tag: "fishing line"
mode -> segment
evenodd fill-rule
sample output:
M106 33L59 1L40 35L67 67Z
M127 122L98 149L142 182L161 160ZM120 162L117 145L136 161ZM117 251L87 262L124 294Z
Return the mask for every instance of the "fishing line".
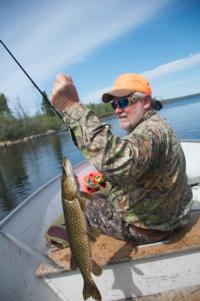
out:
M4 48L8 53L14 60L20 68L28 78L34 86L39 92L42 96L48 103L53 111L62 119L62 118L61 114L57 111L51 103L48 98L41 90L38 86L33 80L30 76L26 71L15 57L7 47L1 39L0 42Z

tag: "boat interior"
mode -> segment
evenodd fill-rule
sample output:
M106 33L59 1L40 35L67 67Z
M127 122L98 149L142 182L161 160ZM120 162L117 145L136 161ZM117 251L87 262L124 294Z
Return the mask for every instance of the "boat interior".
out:
M101 266L105 267L109 265L124 262L131 261L148 260L152 258L158 257L160 258L173 255L177 255L188 252L192 252L200 248L200 183L200 178L194 178L189 181L193 191L193 204L190 221L186 226L177 230L166 240L150 244L138 246L102 234L98 236L95 242L91 242L92 258ZM57 264L60 268L59 270L44 263L39 264L39 265L35 272L35 276L39 277L65 272L70 272L70 248L61 241L61 243L51 243L48 241L48 247L47 256Z

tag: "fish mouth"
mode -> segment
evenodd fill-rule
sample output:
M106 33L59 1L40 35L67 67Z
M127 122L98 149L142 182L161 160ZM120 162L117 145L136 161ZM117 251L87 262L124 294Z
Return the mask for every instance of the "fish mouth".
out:
M62 185L63 197L65 197L65 195L67 199L70 200L74 199L79 189L79 184L76 177L72 166L69 160L65 157L64 159L63 157L63 161L62 170L63 168L62 177Z
M74 175L74 174L70 161L66 158L64 158L63 161L63 169L64 173L68 176L70 175Z
M64 179L70 179L71 182L74 182L74 186L76 182L77 184L77 178L75 174L72 166L69 160L65 158L63 160L63 164L62 166Z

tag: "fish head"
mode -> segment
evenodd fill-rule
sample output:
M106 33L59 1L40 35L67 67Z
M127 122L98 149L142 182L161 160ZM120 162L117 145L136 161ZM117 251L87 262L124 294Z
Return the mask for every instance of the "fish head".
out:
M67 200L71 201L76 198L77 193L79 190L79 185L75 175L74 171L70 162L67 158L65 158L63 159L62 170L62 176L61 181L62 195L63 199L67 199Z

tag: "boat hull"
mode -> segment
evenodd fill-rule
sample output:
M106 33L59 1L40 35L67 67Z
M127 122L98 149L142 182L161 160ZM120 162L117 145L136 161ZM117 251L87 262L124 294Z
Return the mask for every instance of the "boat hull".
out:
M148 258L142 258L126 262L109 265L104 267L102 277L94 277L96 283L101 292L103 301L119 300L162 293L169 290L196 287L200 286L200 263L199 259L200 251L198 248L178 253L166 254L162 256L161 254ZM36 278L35 273L38 266L39 262L35 257L31 256L8 240L4 237L0 235L0 265L1 269L0 284L1 300L6 301L14 300L17 301L34 301L43 300L56 301L60 300L77 301L83 300L82 293L83 281L79 272L73 272L61 273L49 275L42 278ZM44 238L46 230L53 221L60 213L62 209L60 198L60 175L48 183L26 200L0 223L1 230L12 235L22 241L29 246L38 250L45 254L46 250L46 244ZM196 178L200 178L200 163L198 159L200 151L200 143L188 141L186 142L181 142L186 156L187 168L187 173L190 180ZM85 163L76 168L76 173L80 176L88 172L91 168ZM200 191L197 187L195 194L195 199L193 210L200 210Z

